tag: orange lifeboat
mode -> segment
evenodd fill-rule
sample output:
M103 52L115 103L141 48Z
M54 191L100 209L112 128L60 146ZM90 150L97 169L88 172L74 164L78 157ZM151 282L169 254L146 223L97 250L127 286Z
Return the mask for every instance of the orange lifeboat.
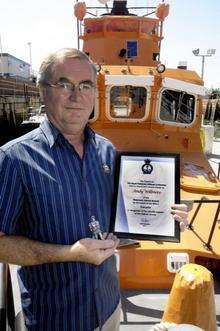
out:
M140 240L138 244L130 247L124 246L118 252L120 269L119 274L121 288L150 289L161 289L170 288L180 265L190 262L203 265L213 271L218 271L220 267L220 250L219 241L220 229L218 223L220 208L220 182L213 171L204 153L201 136L201 125L203 110L202 97L206 94L202 79L193 71L181 68L165 68L160 71L160 46L163 39L163 22L169 12L169 5L161 3L156 7L147 7L145 16L141 11L141 16L134 12L132 7L119 7L112 12L110 7L104 7L103 11L97 14L98 8L89 7L89 11L92 17L85 17L80 26L78 38L81 42L83 51L88 54L93 61L99 65L98 85L94 110L90 119L91 127L96 131L112 141L118 151L134 152L179 153L181 158L180 177L180 199L189 206L189 229L182 233L180 243ZM124 14L119 14L119 10L123 9Z

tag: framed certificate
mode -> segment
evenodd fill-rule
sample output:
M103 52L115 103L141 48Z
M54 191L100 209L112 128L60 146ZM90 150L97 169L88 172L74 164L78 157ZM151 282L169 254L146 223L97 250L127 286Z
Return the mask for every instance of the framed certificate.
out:
M171 205L180 202L180 158L178 154L167 154L137 153L123 152L118 154L116 165L115 190L111 222L110 231L115 233L119 238L128 238L146 240L180 242L180 232L179 223L172 218L171 211Z

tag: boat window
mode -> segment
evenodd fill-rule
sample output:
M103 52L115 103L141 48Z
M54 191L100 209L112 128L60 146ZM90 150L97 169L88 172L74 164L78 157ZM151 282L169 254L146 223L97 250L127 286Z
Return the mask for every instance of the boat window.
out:
M130 41L132 40L126 42L127 50L127 57L130 58L137 57L137 52L138 48L137 41L133 40L135 41Z
M179 91L167 89L165 89L162 93L160 105L160 109L159 118L164 121L167 121L176 123L189 124L193 122L195 110L195 96L183 91Z
M147 95L147 91L145 87L131 86L113 86L110 91L110 115L112 118L141 119L145 116L146 103Z

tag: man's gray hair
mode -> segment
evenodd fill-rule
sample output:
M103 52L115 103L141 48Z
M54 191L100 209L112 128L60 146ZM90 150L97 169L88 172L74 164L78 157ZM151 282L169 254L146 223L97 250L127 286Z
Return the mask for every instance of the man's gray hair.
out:
M37 84L40 88L41 87L45 86L48 81L50 80L52 72L52 69L53 65L60 61L62 61L69 58L75 58L86 61L90 64L94 73L95 77L97 76L97 69L95 65L86 54L81 51L77 49L71 48L64 48L59 50L48 55L43 61L40 67L37 79Z

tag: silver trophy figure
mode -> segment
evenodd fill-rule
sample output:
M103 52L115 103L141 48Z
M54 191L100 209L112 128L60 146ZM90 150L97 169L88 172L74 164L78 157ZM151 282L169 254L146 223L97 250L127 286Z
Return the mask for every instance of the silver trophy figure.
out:
M93 238L102 240L103 239L104 239L101 231L99 222L95 219L95 216L91 216L91 222L89 224L89 228L90 230L93 234Z

